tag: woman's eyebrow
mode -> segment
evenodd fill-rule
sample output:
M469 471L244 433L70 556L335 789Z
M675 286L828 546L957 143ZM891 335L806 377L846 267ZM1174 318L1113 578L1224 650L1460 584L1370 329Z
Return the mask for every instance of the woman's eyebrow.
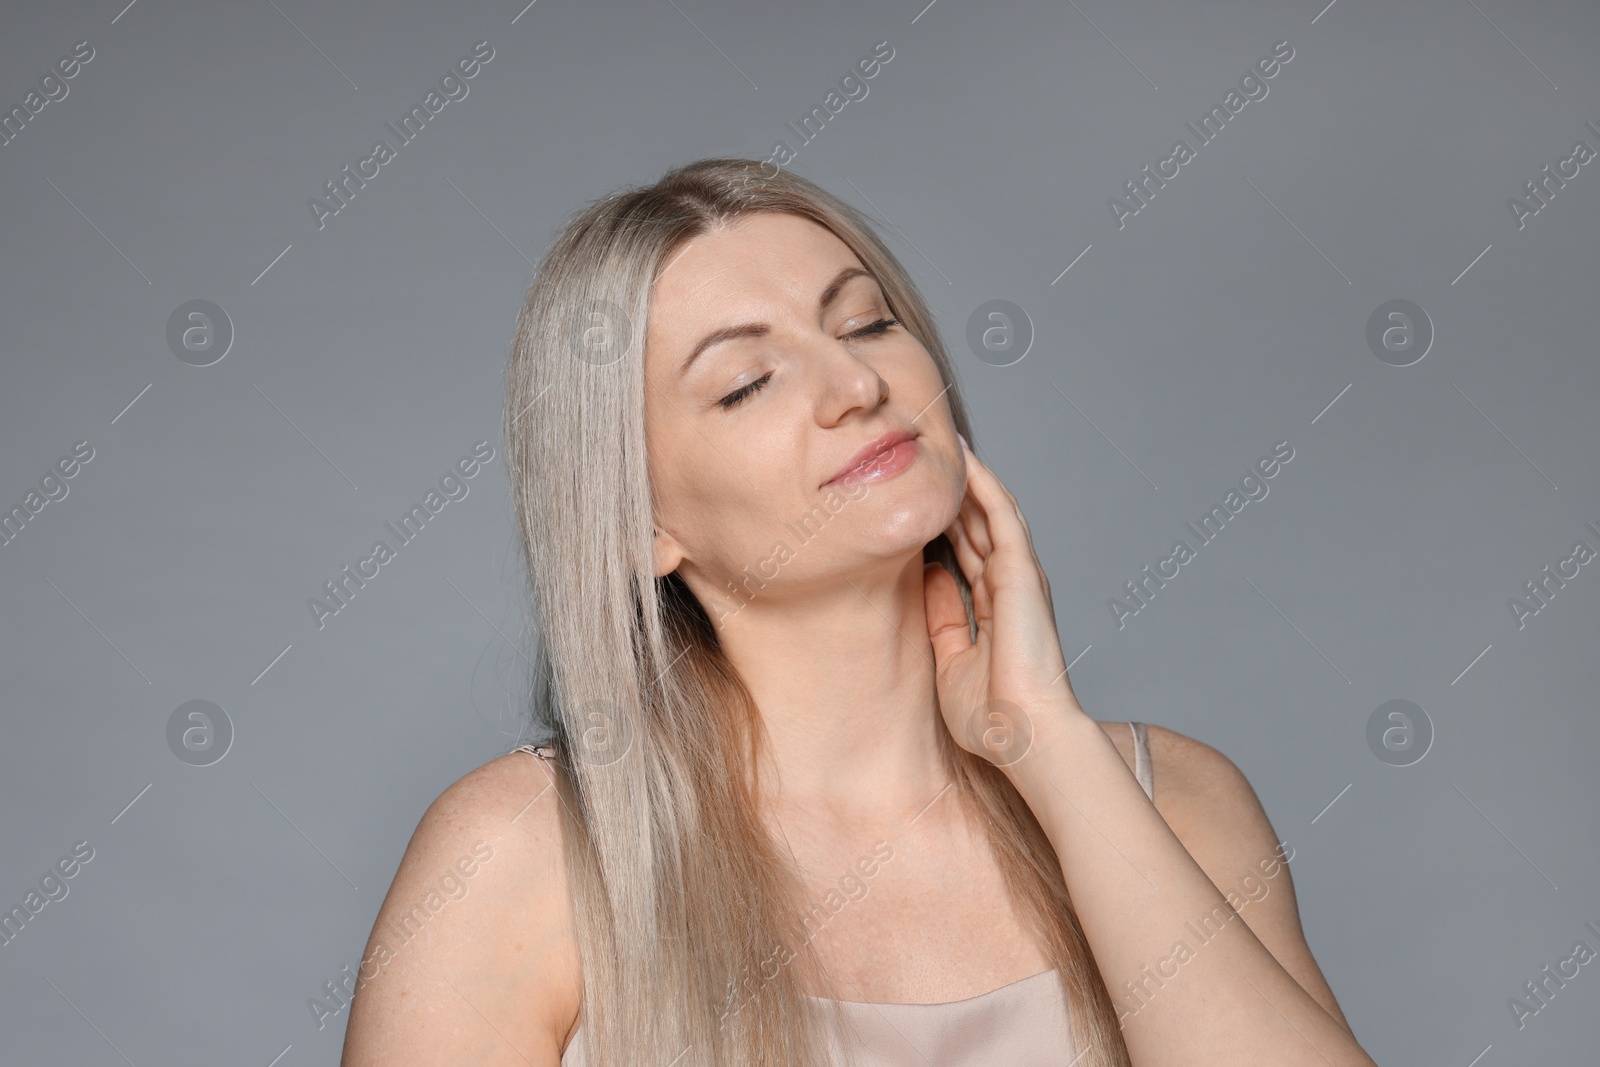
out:
M688 371L692 363L706 350L719 343L740 338L765 336L772 329L767 323L751 322L722 328L709 333L698 343L680 368L679 377L683 377ZM846 284L858 277L872 277L869 271L857 266L842 268L823 290L819 298L818 310L825 310L837 300Z

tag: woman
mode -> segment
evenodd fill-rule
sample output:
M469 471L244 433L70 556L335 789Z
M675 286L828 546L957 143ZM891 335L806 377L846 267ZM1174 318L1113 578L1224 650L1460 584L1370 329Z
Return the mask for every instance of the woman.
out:
M423 816L377 920L348 1024L345 1067L385 1064L679 1065L1037 1063L1097 1065L1369 1064L1303 940L1283 850L1246 779L1221 753L1167 729L1091 720L1069 687L1047 583L1014 498L965 444L971 431L930 314L902 267L851 207L801 178L746 160L713 158L592 204L562 231L538 273L521 316L509 373L506 454L542 635L536 678L554 738L495 759L448 787ZM418 908L431 886L473 853L492 852L448 906Z

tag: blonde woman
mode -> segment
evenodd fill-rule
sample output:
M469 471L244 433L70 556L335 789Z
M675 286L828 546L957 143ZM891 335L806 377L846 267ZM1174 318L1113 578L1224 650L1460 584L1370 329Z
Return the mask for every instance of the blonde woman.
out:
M1015 499L966 444L972 432L932 318L906 272L858 213L809 181L746 159L707 159L588 206L555 239L522 309L509 370L505 451L542 638L531 675L552 738L494 759L447 788L423 816L376 922L351 1011L342 1064L686 1067L768 1065L1368 1065L1300 931L1286 852L1244 776L1217 750L1155 725L1093 721L1068 683L1046 577ZM464 896L423 908L441 874L482 853Z

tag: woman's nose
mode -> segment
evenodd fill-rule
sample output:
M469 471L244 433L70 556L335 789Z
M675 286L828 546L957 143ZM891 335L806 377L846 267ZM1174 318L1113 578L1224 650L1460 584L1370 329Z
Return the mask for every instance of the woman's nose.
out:
M817 362L817 372L822 379L821 389L822 401L833 407L836 418L857 407L870 410L882 403L888 392L888 384L873 366L855 353L845 344L834 342L824 358Z

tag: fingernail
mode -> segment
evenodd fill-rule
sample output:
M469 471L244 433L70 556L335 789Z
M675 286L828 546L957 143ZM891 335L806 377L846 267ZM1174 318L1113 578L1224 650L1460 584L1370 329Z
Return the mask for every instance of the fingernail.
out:
M963 446L970 450L970 444L966 441L965 437L958 432L957 435Z

